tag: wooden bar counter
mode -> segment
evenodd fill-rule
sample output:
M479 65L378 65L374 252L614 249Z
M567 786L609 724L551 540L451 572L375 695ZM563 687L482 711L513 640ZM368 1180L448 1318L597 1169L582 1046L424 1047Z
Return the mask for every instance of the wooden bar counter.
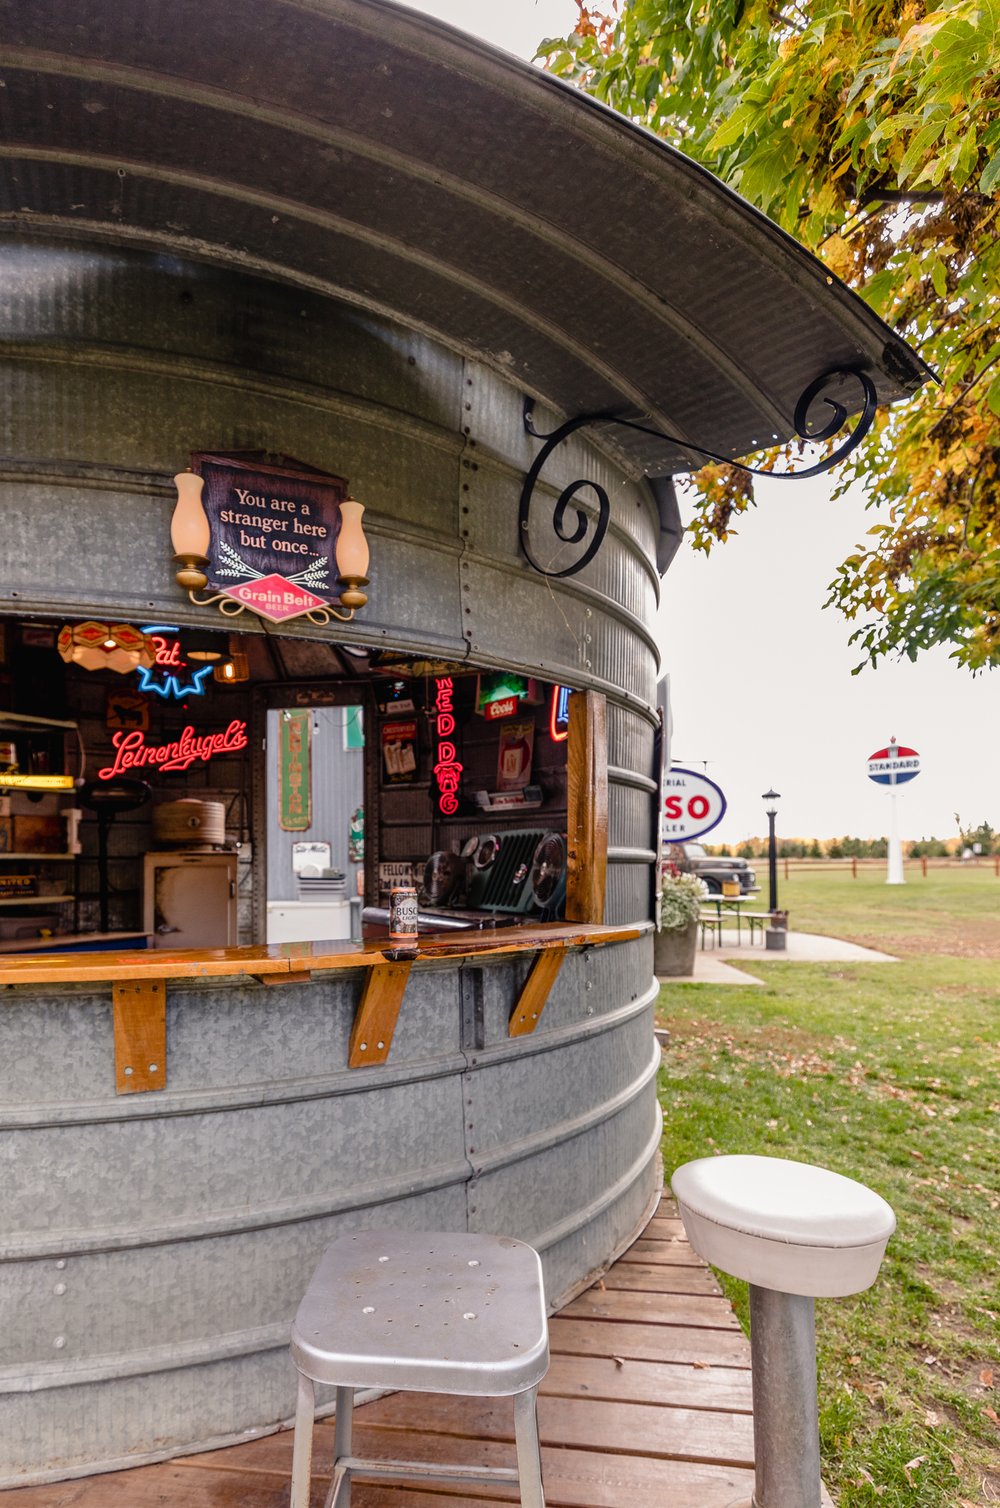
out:
M383 941L322 941L274 944L251 947L199 950L170 950L20 955L6 959L0 954L0 985L183 978L234 977L259 977L348 968L370 968L393 961L391 948ZM638 925L613 927L577 923L538 923L494 930L485 928L419 938L416 961L527 954L545 950L595 946L638 938L648 928Z
M167 1457L271 1427L294 1411L294 1375L286 1351L290 1319L322 1247L344 1230L381 1225L504 1232L529 1240L542 1251L549 1304L561 1304L615 1258L642 1225L661 1185L649 927L569 923L477 930L422 937L414 959L394 957L384 942L297 943L217 951L19 955L0 964L0 1488Z

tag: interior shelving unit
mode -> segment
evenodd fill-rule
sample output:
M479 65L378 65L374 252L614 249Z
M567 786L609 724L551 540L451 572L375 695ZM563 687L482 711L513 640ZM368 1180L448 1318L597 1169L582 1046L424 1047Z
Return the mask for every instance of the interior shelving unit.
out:
M7 806L35 803L47 797L62 803L73 802L79 777L68 768L77 752L81 777L85 755L77 722L0 711L0 742L14 743L17 757L6 770L0 770L0 798L7 798ZM46 890L47 870L37 875L38 891L30 894L0 895L0 918L10 910L26 912L26 926L32 909L42 915L62 907L73 906L75 931L76 884ZM12 848L0 851L0 876L8 864L29 864L39 866L72 865L75 878L78 854L70 850ZM11 833L16 832L16 819L32 816L30 810L3 812L0 821L11 821ZM0 936L0 951L24 948L26 939Z

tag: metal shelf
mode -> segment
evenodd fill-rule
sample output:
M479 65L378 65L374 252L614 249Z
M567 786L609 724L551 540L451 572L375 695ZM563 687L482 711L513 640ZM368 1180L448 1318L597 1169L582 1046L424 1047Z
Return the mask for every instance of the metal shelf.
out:
M23 729L27 731L36 730L58 729L78 731L80 725L74 720L64 720L50 719L39 716L20 714L5 710L0 712L0 727L10 727Z
M38 895L32 896L0 897L0 907L9 906L46 905L72 903L77 899L75 895L61 895Z
M56 853L48 852L0 852L0 863L15 860L66 861L72 860L81 856L73 853L61 852Z

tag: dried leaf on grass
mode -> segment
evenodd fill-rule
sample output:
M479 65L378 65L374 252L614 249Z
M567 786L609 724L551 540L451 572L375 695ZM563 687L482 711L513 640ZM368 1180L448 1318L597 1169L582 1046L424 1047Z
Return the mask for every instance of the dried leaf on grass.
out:
M912 1481L911 1472L924 1463L926 1457L922 1455L918 1455L905 1464L902 1469L912 1487Z

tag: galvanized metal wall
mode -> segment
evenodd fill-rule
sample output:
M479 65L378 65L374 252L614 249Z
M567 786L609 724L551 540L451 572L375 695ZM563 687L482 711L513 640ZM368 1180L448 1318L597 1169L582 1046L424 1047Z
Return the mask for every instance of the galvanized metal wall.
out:
M169 479L193 450L261 449L286 454L347 477L364 503L372 548L370 602L356 625L327 628L326 635L536 670L547 680L604 690L611 705L608 759L613 786L608 921L647 916L653 825L653 794L632 778L652 776L657 651L651 632L659 588L654 563L658 521L649 492L578 435L553 454L538 490L529 533L537 558L562 566L573 554L552 532L552 508L562 488L579 477L601 483L612 501L611 531L594 561L579 575L557 581L532 572L519 551L517 505L523 476L540 446L522 428L522 393L483 367L372 317L292 289L154 255L6 242L0 297L0 357L4 371L0 477L0 607L82 615L108 613L204 624L209 611L188 604L173 580L168 526L174 495ZM295 635L323 636L309 624L288 629ZM542 431L559 417L536 412Z
M548 1298L554 1305L629 1240L657 1194L659 1124L652 1089L660 1054L652 1034L649 946L640 943L568 957L535 1036L510 1041L506 1024L529 963L419 969L412 974L389 1063L375 1070L347 1070L347 1042L362 978L357 971L275 990L252 984L172 984L168 993L168 1087L161 1093L115 1098L109 987L85 986L9 992L0 1009L0 1179L0 1487L165 1455L274 1425L294 1412L294 1374L286 1351L289 1322L323 1245L345 1229L381 1226L505 1231L533 1242L543 1253Z
M346 1041L361 982L355 973L273 991L254 984L169 986L168 1087L162 1094L114 1097L109 989L8 990L0 1002L0 1433L0 1486L173 1451L271 1424L292 1411L286 1328L319 1250L342 1227L383 1223L512 1231L542 1246L553 1303L609 1260L639 1224L659 1184L651 938L568 959L535 1036L510 1042L505 1024L527 964L414 971L389 1064L378 1070L347 1072ZM550 509L561 488L580 475L602 481L612 500L612 528L598 557L581 575L559 582L531 572L518 552L517 498L537 445L521 427L521 394L494 374L413 334L298 291L146 253L8 243L1 287L0 609L205 623L174 585L169 547L170 477L194 450L270 449L345 476L367 506L373 571L369 608L337 637L536 671L546 679L607 693L611 842L606 919L648 920L653 822L655 515L647 490L578 438L552 458L530 526L537 555L555 554Z

